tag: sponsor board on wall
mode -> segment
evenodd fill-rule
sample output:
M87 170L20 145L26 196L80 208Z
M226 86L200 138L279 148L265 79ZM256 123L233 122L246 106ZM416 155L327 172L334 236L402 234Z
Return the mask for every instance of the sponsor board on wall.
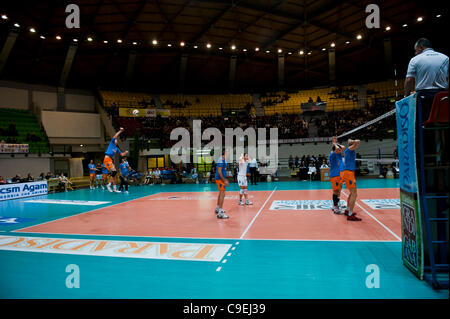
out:
M47 186L47 181L41 181L37 182L22 183L12 184L8 184L0 185L0 201L20 198L40 195L44 195L48 193Z

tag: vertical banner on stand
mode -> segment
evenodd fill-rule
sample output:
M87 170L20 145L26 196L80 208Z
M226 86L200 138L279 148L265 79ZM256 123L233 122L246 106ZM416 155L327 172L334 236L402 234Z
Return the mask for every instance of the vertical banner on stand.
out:
M398 150L400 177L400 201L401 213L402 235L402 257L404 265L414 273L419 279L423 279L423 252L422 231L420 207L420 201L416 160L416 147L415 143L416 131L416 94L415 94L396 102L396 113L398 141Z

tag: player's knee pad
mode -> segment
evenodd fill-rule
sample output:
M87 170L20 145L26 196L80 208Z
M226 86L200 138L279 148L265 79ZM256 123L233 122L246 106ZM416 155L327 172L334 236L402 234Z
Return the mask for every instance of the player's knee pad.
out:
M115 177L117 175L117 171L112 171L111 174L112 177Z
M243 191L246 196L248 194L248 190L246 189L243 190Z
M240 189L240 194L243 195L244 194L244 190L242 189Z

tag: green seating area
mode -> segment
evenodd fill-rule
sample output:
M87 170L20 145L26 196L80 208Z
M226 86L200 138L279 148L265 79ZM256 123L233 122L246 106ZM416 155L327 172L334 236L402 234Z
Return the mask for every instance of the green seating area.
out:
M49 153L49 147L45 133L35 115L26 110L6 109L0 108L0 141L5 141L5 142L14 137L9 135L8 132L10 123L14 123L18 134L16 137L18 144L29 144L29 153ZM31 136L34 134L41 141L27 141L27 133Z

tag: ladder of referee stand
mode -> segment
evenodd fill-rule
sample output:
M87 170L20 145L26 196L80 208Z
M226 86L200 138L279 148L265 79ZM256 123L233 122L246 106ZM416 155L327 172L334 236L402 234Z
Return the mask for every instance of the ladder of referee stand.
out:
M419 146L418 154L419 158L420 200L422 207L424 228L427 245L429 260L429 265L424 266L424 279L432 285L436 289L448 289L449 285L448 276L449 269L448 258L448 242L447 237L449 217L448 215L449 207L445 202L449 200L448 188L441 192L433 192L427 189L426 184L426 175L425 170L433 171L438 170L443 171L445 177L445 169L448 169L448 163L446 167L435 161L435 166L425 166L424 162L425 158L436 158L443 155L443 149L439 150L434 154L424 154L424 130L437 130L440 134L440 148L445 147L444 133L443 130L448 130L449 126L448 117L448 92L437 93L434 99L429 118L426 122L422 122L422 114L421 103L418 103L418 121L424 125L418 126ZM436 205L436 216L430 217L430 203L433 201ZM438 248L438 256L436 256L434 248ZM432 233L432 229L436 229L436 233Z

